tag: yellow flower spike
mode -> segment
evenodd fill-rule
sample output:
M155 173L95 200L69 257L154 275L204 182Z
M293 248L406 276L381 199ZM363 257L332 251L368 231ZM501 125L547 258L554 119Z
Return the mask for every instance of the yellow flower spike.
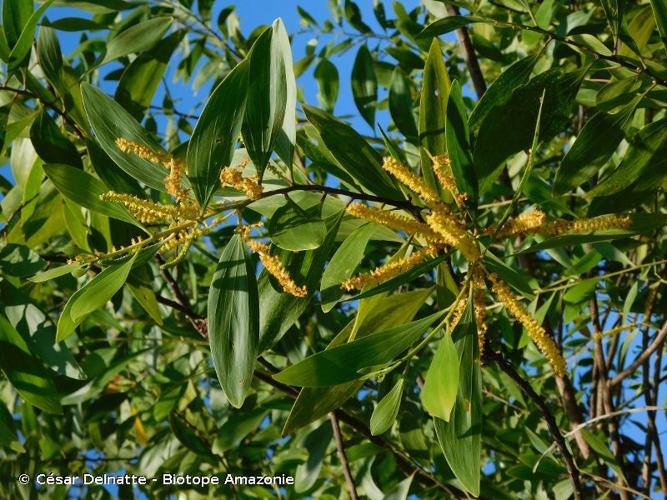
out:
M480 359L483 359L486 335L488 328L486 321L486 308L484 300L484 291L485 285L482 272L478 269L475 269L472 274L472 281L474 289L473 302L477 330Z
M525 212L513 219L509 220L497 235L499 237L504 237L515 236L523 234L532 234L539 233L544 229L546 220L546 214L540 210L530 210L532 211Z
M449 211L443 208L436 208L430 215L426 216L426 220L429 226L442 237L445 242L455 247L461 251L468 261L473 263L480 259L481 254L474 239L457 220L453 217Z
M269 254L270 248L268 244L253 240L247 240L247 244L251 250L258 254L261 261L268 272L275 277L282 287L284 292L302 298L307 296L308 291L306 286L299 286L294 282L289 273L278 257Z
M165 187L168 193L175 197L178 202L182 202L187 199L188 191L182 185L182 180L185 169L185 165L184 163L173 158L169 158L166 165L169 169L169 174L164 179Z
M410 270L421 263L429 257L437 254L437 246L430 246L416 252L411 255L375 268L369 272L363 273L343 281L340 286L347 291L351 291L356 289L361 290L364 286L373 285L385 281Z
M545 329L536 321L520 303L511 291L507 284L500 280L494 273L488 276L492 283L492 288L494 292L512 316L524 326L528 334L539 349L545 356L551 365L555 374L562 377L566 374L566 362L554 341L547 333Z
M227 167L222 169L220 176L220 180L221 184L230 186L240 191L243 191L249 199L254 200L259 199L262 195L263 189L257 176L253 176L245 179L240 171L233 167Z
M133 216L137 218L140 222L149 224L154 223L164 223L170 221L178 216L178 207L159 204L128 194L110 191L100 195L100 200L115 202L124 205Z
M115 142L118 148L125 153L131 153L142 159L165 166L165 162L168 161L169 157L164 155L159 154L147 147L124 138L117 138Z
M632 221L629 216L607 215L598 217L577 219L570 221L559 219L545 224L544 228L540 233L554 236L566 233L583 233L613 229L624 229L630 227Z
M468 200L468 194L459 192L454 178L451 172L451 163L448 155L444 154L432 157L435 174L442 187L448 190L452 195L459 206L463 205Z
M408 167L399 161L391 157L384 157L383 168L392 175L399 181L407 187L419 195L423 201L431 206L436 206L442 204L439 194L432 188L426 185L424 181L413 173Z
M348 213L356 217L363 218L378 223L396 230L403 231L408 234L422 236L430 242L437 243L444 243L443 238L429 227L425 224L419 222L406 216L395 214L385 210L368 207L362 204L351 204L345 209Z

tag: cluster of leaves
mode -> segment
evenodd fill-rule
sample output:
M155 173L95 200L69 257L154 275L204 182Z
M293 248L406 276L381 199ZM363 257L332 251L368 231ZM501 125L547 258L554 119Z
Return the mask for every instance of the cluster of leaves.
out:
M290 38L281 19L244 34L233 7L218 8L212 0L159 1L85 0L76 4L91 15L49 20L51 0L35 8L31 0L3 1L0 33L0 152L3 162L0 247L0 468L4 479L45 470L62 473L127 471L152 477L161 474L294 474L297 484L286 489L193 487L193 493L212 496L352 498L485 496L492 498L649 495L667 488L657 412L662 382L667 296L664 291L667 160L667 12L663 2L423 1L414 9L374 2L374 21L352 0L330 0L331 19L320 22L299 6L303 29L311 37L303 58L293 62ZM448 207L477 249L473 259L455 242L432 258L352 294L339 284L384 262L396 263L423 245L419 235L345 212L351 202L366 204L419 225L441 204ZM558 376L531 340L531 328L496 297L480 308L473 298L486 284L471 275L480 270L506 284L555 343L568 363L568 375ZM365 136L334 114L341 80L335 58L354 49L350 88L360 115L377 134ZM568 228L584 220L579 231L520 231L496 238L531 209ZM383 155L399 162L439 198L435 204L383 170ZM211 91L195 109L180 111L169 87L177 83ZM321 108L305 102L296 80L312 68ZM185 166L176 200L162 160ZM61 53L58 32L80 32L79 46L70 54ZM11 480L0 483L3 497L27 498L32 492ZM143 221L132 203L177 216ZM143 493L167 496L183 488L151 483ZM436 169L445 154L453 186L447 187ZM87 497L110 496L106 490L92 486L80 492ZM624 224L604 226L596 216L614 216ZM220 182L232 168L243 182ZM52 487L47 494L66 497L66 487ZM182 249L165 265L175 241ZM478 336L485 329L482 357Z

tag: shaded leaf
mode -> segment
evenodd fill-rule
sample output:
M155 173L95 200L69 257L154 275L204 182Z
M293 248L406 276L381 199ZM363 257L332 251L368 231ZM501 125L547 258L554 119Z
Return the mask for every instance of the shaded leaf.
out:
M351 80L353 98L357 108L370 127L374 129L376 103L378 97L377 92L378 84L373 62L373 57L365 44L359 47L352 69Z

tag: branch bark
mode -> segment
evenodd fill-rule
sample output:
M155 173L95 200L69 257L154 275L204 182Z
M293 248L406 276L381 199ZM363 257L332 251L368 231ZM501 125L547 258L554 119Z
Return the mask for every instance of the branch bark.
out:
M619 384L630 375L638 368L660 347L667 337L667 321L666 321L654 339L654 340L648 348L641 353L629 367L620 372L608 382L612 388Z
M458 40L461 45L465 62L469 72L478 98L481 98L486 91L487 87L476 55L467 28L462 27L456 30L456 35ZM447 8L448 13L452 16L459 16L460 14L458 7L448 2Z
M351 473L345 450L339 423L335 413L331 412L329 415L339 458L342 466L347 486L352 500L358 500L355 483Z

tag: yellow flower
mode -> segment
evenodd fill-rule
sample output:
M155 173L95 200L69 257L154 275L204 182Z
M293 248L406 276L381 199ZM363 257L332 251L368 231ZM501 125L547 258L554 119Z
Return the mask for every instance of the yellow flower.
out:
M391 174L404 185L419 195L423 201L432 206L441 205L441 200L439 194L432 188L426 185L423 180L410 171L406 165L391 157L384 157L383 168Z
M175 219L179 216L179 207L159 204L128 194L110 191L100 195L100 199L104 201L110 201L123 204L134 217L141 222L146 224L161 223L165 223Z
M508 286L494 274L488 275L492 283L492 289L513 317L522 324L533 341L545 356L551 365L555 374L562 377L566 374L566 362L553 339L537 321L530 315L513 294Z
M450 192L459 206L463 204L468 198L468 193L459 193L455 180L451 172L451 163L447 154L433 156L432 160L435 174L442 186Z
M259 199L263 192L263 188L259 183L259 179L256 175L245 179L239 169L232 167L227 167L222 169L220 176L220 180L221 184L230 186L240 191L244 192L249 199L254 200Z
M482 359L484 351L486 334L488 329L486 322L486 309L484 301L484 290L485 285L482 273L479 269L475 269L472 274L472 281L474 289L473 301L477 331L480 359Z
M160 154L145 146L133 141L123 138L117 138L115 142L118 148L125 153L131 153L142 159L165 166L165 162L169 159L168 155Z
M421 223L410 218L399 214L395 214L385 210L368 207L362 204L351 204L346 209L347 212L356 217L363 218L386 226L396 230L403 231L408 234L421 236L431 242L438 243L443 243L442 237L425 224Z
M173 158L169 158L167 162L167 166L171 172L163 179L168 193L175 197L178 202L182 202L187 198L188 190L182 187L182 178L184 173L185 167L184 163Z
M430 227L441 236L444 241L460 250L469 262L476 262L481 256L479 249L474 239L444 206L434 209L430 215L426 216L426 220Z
M306 297L308 293L307 286L297 286L291 277L289 273L277 256L270 255L270 248L268 244L253 240L248 240L247 243L251 250L257 253L261 261L268 272L275 277L282 287L285 292L298 297Z
M532 234L541 232L544 227L546 219L546 214L540 210L534 210L525 212L507 222L496 235L499 237L503 237L514 236L524 234Z
M416 252L411 255L383 265L374 269L369 272L357 275L342 282L341 287L347 291L351 291L357 289L361 289L366 286L376 284L385 281L410 270L424 261L429 256L434 256L437 252L436 246L430 246Z
M558 235L566 233L582 233L609 230L610 229L623 229L627 228L631 225L632 221L629 216L605 215L600 217L576 219L571 221L560 219L545 224L544 229L539 233L550 235Z

